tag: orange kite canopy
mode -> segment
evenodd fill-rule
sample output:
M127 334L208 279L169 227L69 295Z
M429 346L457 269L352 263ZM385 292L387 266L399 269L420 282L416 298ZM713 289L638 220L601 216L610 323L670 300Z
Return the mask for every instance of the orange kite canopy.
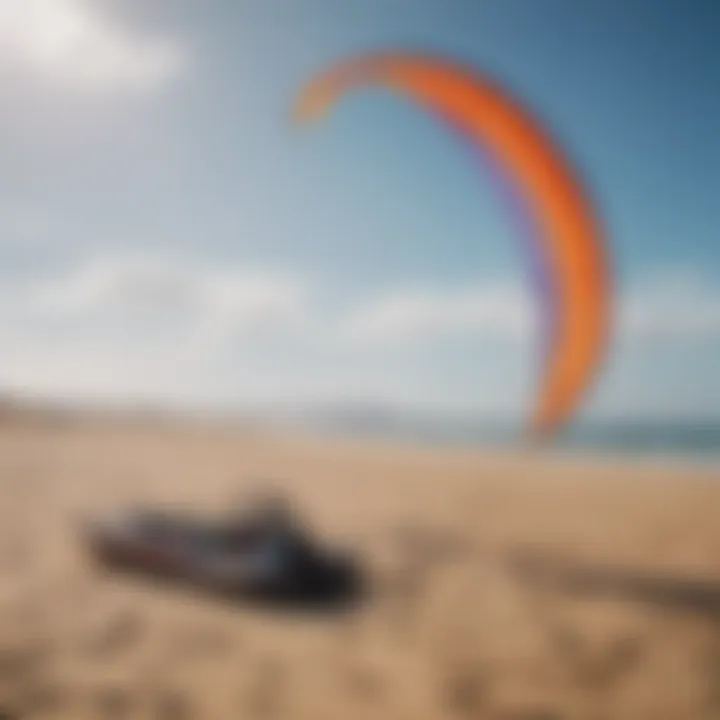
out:
M302 93L294 110L297 121L319 120L346 92L367 84L382 85L408 97L443 120L456 132L460 133L501 168L518 195L533 228L527 252L535 256L538 287L538 301L546 326L545 348L536 403L529 427L534 435L551 435L572 417L598 373L605 353L609 334L610 276L601 225L581 184L559 149L526 110L494 83L478 73L434 57L385 52L344 61L316 77Z

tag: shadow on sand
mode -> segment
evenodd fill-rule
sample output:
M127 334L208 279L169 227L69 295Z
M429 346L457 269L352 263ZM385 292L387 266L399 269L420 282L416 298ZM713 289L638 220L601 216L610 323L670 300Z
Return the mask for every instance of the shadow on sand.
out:
M704 580L616 567L609 565L593 565L572 561L533 551L522 550L510 553L506 558L508 566L515 575L526 582L542 583L575 595L588 596L603 596L643 602L661 608L682 611L704 616L720 622L720 581Z
M358 565L349 565L344 573L333 578L282 589L243 591L229 591L210 587L187 579L131 567L101 568L102 572L109 578L131 581L133 585L151 588L161 592L179 593L199 601L213 601L227 606L310 616L334 616L356 611L369 597L369 585L366 576Z

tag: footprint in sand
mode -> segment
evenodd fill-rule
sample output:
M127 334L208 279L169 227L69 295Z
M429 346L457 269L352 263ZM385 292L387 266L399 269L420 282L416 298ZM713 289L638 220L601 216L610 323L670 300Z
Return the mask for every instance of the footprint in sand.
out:
M133 716L133 699L132 695L129 691L119 687L106 687L98 690L94 693L93 704L97 710L97 716L103 720L124 720Z
M15 647L0 649L0 682L18 685L29 680L43 669L50 660L53 654L54 648L50 642L38 641Z
M370 702L381 699L385 693L385 687L383 678L374 670L367 668L348 668L344 674L343 685L351 696L358 701Z
M194 658L215 658L227 656L236 649L236 638L231 635L224 629L210 626L198 626L182 629L178 628L171 638L169 645L172 650L183 655L188 655Z
M98 631L92 635L85 645L85 650L88 655L94 658L110 659L132 648L140 643L146 635L147 627L145 620L138 612L128 611L123 611L116 614Z
M491 715L492 720L565 720L565 716L556 711L551 709L533 708L504 711Z
M28 716L33 718L50 717L56 717L67 709L72 699L72 693L53 680L38 680L23 691L20 703L23 717Z
M481 715L485 708L486 694L487 687L484 677L477 669L469 668L460 668L447 672L441 686L441 693L443 706L449 718L475 718Z
M157 692L154 698L151 716L152 720L189 720L194 717L191 705L189 701L183 694L176 690L172 689L164 689Z
M246 716L260 720L265 720L278 717L281 711L281 707L284 698L285 670L281 664L273 659L267 659L258 663L255 676L247 694L243 699L244 711Z

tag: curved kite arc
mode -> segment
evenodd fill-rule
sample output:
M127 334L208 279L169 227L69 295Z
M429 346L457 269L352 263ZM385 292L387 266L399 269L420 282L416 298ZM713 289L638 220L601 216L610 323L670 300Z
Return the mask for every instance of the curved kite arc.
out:
M362 56L341 63L315 78L302 92L294 114L299 121L318 120L347 92L367 84L379 84L406 96L441 119L504 170L519 196L529 221L532 264L545 326L543 341L545 353L537 400L530 424L533 435L551 435L570 419L597 375L605 353L609 332L610 276L601 225L584 190L560 150L528 112L498 86L480 74L441 59L420 55L385 53Z

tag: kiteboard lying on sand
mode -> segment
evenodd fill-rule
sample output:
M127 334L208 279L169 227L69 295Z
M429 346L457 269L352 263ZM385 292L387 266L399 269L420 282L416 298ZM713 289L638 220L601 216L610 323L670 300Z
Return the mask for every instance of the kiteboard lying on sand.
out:
M119 514L114 517L92 519L84 525L84 540L91 555L102 567L139 573L227 595L283 599L329 599L354 595L359 591L360 576L357 562L349 553L324 547L304 530L284 518L251 511L245 518L215 523L154 510L142 509Z

